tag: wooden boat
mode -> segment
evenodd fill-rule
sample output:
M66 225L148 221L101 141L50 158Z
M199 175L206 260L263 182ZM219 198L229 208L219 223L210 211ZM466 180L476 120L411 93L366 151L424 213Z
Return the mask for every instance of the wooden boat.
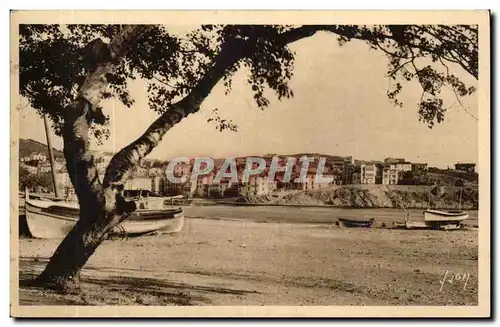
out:
M32 199L26 194L25 205L25 213L27 225L31 236L37 238L63 238L71 230L78 220L79 214L79 209L78 204L61 201L53 201L42 199ZM135 210L125 221L114 227L110 234L115 234L131 236L141 235L156 232L161 234L178 232L182 229L184 222L184 210L180 208L152 209L148 208Z
M469 217L468 213L460 210L446 210L448 211L440 210L429 209L424 212L424 220L427 222L459 222L464 220Z
M464 212L460 210L450 210L446 211L442 210L428 209L424 211L424 220L410 220L410 213L406 209L403 204L398 198L400 205L404 211L406 215L404 224L393 224L395 228L418 229L426 229L443 230L462 229L462 221L468 218L468 213ZM460 202L461 204L461 197Z
M373 218L366 220L351 219L345 218L339 218L338 220L340 224L344 227L351 227L366 228L372 228L375 222L375 219Z
M161 209L165 205L188 206L192 204L192 199L186 199L183 195L171 196L163 196L151 191L147 190L124 190L124 196L126 200L131 200L136 201L139 205L139 207L145 208L146 206L151 209L156 208Z
M407 229L426 229L443 230L447 230L462 229L462 221L468 218L468 213L460 211L445 211L439 210L429 209L424 212L424 220L411 221L408 211L404 224L395 226L396 227L403 227Z
M412 221L409 220L405 221L404 225L406 229L428 229L432 226L428 226L430 225L424 221Z

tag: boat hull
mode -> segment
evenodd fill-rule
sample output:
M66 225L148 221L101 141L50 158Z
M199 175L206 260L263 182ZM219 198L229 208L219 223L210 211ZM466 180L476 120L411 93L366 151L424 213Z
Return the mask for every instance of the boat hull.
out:
M73 227L78 220L79 208L66 205L58 205L56 203L38 200L27 200L25 203L25 215L29 231L32 237L39 238L64 238ZM163 234L179 232L183 228L184 222L184 213L182 208L176 209L154 210L138 210L134 212L124 221L113 228L110 234L128 236L141 235L156 232Z
M59 214L54 212L49 212L43 208L26 201L25 204L25 215L28 228L32 237L37 238L49 239L56 238L63 238L73 227L77 221L78 218Z
M183 209L178 209L167 212L158 210L146 211L138 211L133 214L123 222L113 228L112 234L125 235L139 235L153 233L155 232L160 234L175 233L182 230L184 223L184 216Z
M449 211L431 210L428 210L424 211L424 220L427 222L457 222L462 221L468 218L469 216L467 212L459 211Z
M343 218L339 218L338 220L340 225L344 227L359 228L372 228L375 222L374 218L367 220L356 220Z

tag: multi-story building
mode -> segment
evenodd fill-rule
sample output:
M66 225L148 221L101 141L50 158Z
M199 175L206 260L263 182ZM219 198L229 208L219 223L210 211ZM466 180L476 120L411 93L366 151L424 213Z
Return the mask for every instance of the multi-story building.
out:
M296 188L300 190L315 190L324 188L328 187L332 184L331 183L321 182L316 181L317 169L316 167L310 167L305 177L305 181L296 184ZM337 175L333 174L333 179L332 183L337 184L337 183L342 180L337 176L337 181L335 177ZM296 176L300 178L300 174ZM322 176L325 177L327 176Z
M399 174L397 169L391 168L392 165L385 165L383 169L382 184L394 185L398 183L399 178Z
M401 172L411 171L412 170L412 166L411 162L406 162L406 161L404 162L394 163L390 164L391 169L395 169Z
M210 192L210 185L212 185L215 177L215 172L212 171L211 173L203 175L198 176L197 182L196 184L196 188L194 192L197 196L204 197L208 197Z
M239 191L242 195L262 195L267 194L276 190L277 186L276 181L270 181L267 176L259 175L253 175L249 177L249 178L247 183L241 183L238 185Z
M345 168L344 178L343 180L343 184L348 184L352 183L354 178L354 174L356 171L356 166L353 164L355 163L348 163ZM359 179L359 172L357 178Z
M327 163L328 171L329 175L333 177L333 184L342 184L343 182L346 178L346 168L348 161L344 160L346 159L341 157L331 158Z
M47 161L47 156L44 154L40 152L39 153L35 153L31 155L31 160L34 161L44 162Z
M385 163L383 167L382 184L390 184L388 185L398 184L399 181L404 172L412 171L413 167L411 163L406 161L403 159L398 159L398 161L394 161L391 163Z
M32 166L39 167L47 162L47 157L45 154L36 152L38 153L33 153L28 156L27 156L20 158L20 161L27 165Z
M157 175L151 177L151 191L152 191L156 193L164 193L166 190L166 177L164 176Z
M369 163L367 164L362 164L361 167L361 174L360 178L361 180L361 184L376 184L376 181L379 169L375 163Z
M173 168L173 170L174 176L178 177L185 176L189 177L191 173L192 169L192 165L191 163L183 162L178 162Z

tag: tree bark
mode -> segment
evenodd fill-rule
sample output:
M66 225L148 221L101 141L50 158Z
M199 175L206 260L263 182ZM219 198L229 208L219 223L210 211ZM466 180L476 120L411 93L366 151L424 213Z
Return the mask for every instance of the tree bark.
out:
M89 143L88 134L91 121L91 111L89 103L81 97L66 109L64 128L63 132L64 148L67 170L79 201L80 210L78 221L59 246L43 272L39 277L39 281L47 285L64 289L71 285L78 272L105 237L109 228L106 228L104 217L114 216L115 211L116 195L103 189L98 177L97 170L93 162L93 157L89 152Z
M80 89L78 98L63 111L64 119L63 135L64 145L64 153L68 174L73 185L79 202L79 220L57 248L42 274L38 277L38 281L46 286L64 289L71 285L78 273L98 246L104 240L114 221L118 221L135 209L135 205L131 203L126 203L121 195L110 189L104 189L99 179L93 156L89 152L89 130L103 92L107 85L106 74L112 72L116 62L149 27L128 25L123 28L121 32L107 47L107 53L87 75L86 79Z

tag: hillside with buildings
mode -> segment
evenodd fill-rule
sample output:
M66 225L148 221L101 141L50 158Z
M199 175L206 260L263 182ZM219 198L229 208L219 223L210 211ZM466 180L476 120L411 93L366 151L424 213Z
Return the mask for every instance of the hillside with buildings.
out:
M138 189L147 190L164 195L183 195L187 197L220 199L229 198L238 198L244 202L257 203L296 204L322 204L340 206L365 207L392 207L396 198L400 196L408 207L427 207L429 202L427 191L438 186L443 188L464 187L469 197L465 200L464 205L477 206L477 175L474 164L457 163L454 169L441 169L430 167L425 163L413 163L401 158L387 158L382 161L363 161L350 156L344 157L332 155L305 153L288 155L269 154L263 157L267 166L262 173L251 176L246 183L242 178L248 157L236 157L238 182L231 181L227 176L219 181L215 178L221 169L225 158L214 158L214 170L193 180L191 176L193 171L194 159L176 164L170 173L174 178L183 179L183 183L174 182L167 177L169 162L165 161L145 159L132 171L125 185L125 189ZM46 145L32 140L20 140L20 167L38 180L49 181L46 177L51 171ZM74 198L74 191L67 172L62 152L55 149L55 168L56 184L62 196ZM296 159L292 168L291 179L287 182L284 172L277 172L273 179L269 177L269 169L274 156L279 156L278 165L283 168L290 156ZM107 152L94 152L95 164L101 179L114 154ZM454 191L449 191L446 196L432 200L439 205L453 207L458 200ZM293 182L301 175L302 164L298 159L304 156L314 159L309 165L302 182ZM320 158L324 158L323 176L332 176L330 183L319 183L316 179L320 163ZM51 190L53 185L43 185L38 191Z

